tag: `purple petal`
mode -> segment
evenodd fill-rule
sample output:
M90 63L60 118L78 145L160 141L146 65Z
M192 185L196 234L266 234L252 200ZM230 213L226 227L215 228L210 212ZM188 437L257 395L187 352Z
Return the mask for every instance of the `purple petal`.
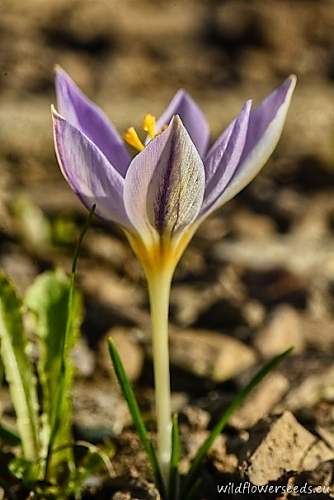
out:
M104 154L109 161L120 173L124 177L130 162L130 157L122 139L102 111L84 95L67 74L61 69L57 67L56 74L56 87L57 101L60 114L72 125L83 132Z
M173 98L166 109L157 121L157 130L159 130L165 125L169 125L170 122L175 115L179 115L185 128L189 134L201 157L205 156L209 140L209 126L201 110L188 93L183 90L179 90Z
M126 176L124 190L124 201L129 220L144 239L149 239L158 233L171 233L182 230L192 223L198 214L203 200L205 177L203 164L199 155L180 119L177 115L166 130L151 141L144 150L133 159Z
M95 203L96 205L96 212L100 217L117 223L127 228L131 228L131 225L125 212L123 200L123 192L124 180L117 170L112 166L100 150L96 147L94 143L79 130L74 127L62 117L53 109L54 140L56 152L61 171L72 189L79 197L84 204L89 208Z
M231 179L239 163L245 144L251 106L251 101L247 101L237 118L230 124L217 140L211 148L205 160L206 186L203 204L201 211L202 213L212 206L223 192L225 188Z
M286 118L292 95L296 82L296 78L293 74L279 87L262 102L255 110L250 113L245 146L238 165L223 192L213 205L209 206L203 215L207 215L220 206L226 203L251 182L268 160L279 140Z

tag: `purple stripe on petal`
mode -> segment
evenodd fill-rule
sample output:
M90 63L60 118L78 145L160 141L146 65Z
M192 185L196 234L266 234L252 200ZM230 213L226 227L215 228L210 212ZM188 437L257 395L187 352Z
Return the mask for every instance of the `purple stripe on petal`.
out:
M124 180L117 170L116 171L103 154L88 137L87 137L79 130L74 127L62 117L53 109L52 111L53 119L55 148L60 168L65 178L74 192L89 209L95 202L96 206L96 213L101 217L107 220L115 222L127 228L131 228L131 225L125 212L123 200L123 192Z
M170 233L180 231L192 223L197 216L203 201L205 176L203 164L196 149L179 117L175 117L167 129L148 144L144 151L137 155L133 160L130 166L125 180L124 193L125 206L130 220L142 237L148 239L159 232Z
M225 188L231 179L238 165L244 149L246 138L249 120L251 105L250 99L245 104L237 118L232 122L216 141L210 150L205 160L206 182L206 186L203 204L201 212L205 211L216 202L218 198L223 192Z
M84 95L71 79L62 69L57 68L56 73L56 90L58 107L61 115L72 125L82 131L104 154L110 162L120 173L124 177L130 162L130 156L121 138L113 126L103 112L92 102Z
M265 165L277 144L281 135L296 82L296 78L293 74L279 87L271 94L253 111L250 114L245 146L239 163L232 177L221 195L213 205L209 207L204 211L203 216L206 216L220 206L226 203L251 182L261 169Z
M205 156L209 140L209 126L201 110L188 93L183 90L179 90L171 101L166 109L157 121L157 130L159 130L165 125L169 125L170 122L175 115L179 115L185 128L189 134L201 157Z

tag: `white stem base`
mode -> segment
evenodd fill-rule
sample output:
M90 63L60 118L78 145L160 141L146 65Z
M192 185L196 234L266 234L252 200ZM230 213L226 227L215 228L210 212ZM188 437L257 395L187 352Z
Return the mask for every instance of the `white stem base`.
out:
M167 271L159 273L148 279L150 302L151 307L152 337L155 389L156 400L157 434L158 458L164 480L167 487L168 483L171 454L171 400L168 339L168 320L170 289L172 273Z

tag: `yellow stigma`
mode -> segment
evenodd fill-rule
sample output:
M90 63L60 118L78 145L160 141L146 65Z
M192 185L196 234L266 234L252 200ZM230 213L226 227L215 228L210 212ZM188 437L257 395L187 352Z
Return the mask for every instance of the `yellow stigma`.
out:
M140 139L134 127L130 127L125 133L123 137L126 142L137 150L141 152L144 148L144 145Z
M156 124L156 120L154 116L150 114L146 114L144 118L143 125L143 130L148 133L148 134L151 140L152 139L156 136L155 126Z

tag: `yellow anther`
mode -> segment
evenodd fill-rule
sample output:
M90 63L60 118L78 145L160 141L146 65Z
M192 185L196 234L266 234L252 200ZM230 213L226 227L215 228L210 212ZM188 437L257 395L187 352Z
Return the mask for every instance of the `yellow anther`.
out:
M134 127L130 127L125 133L123 137L126 142L137 150L141 152L144 148L144 145L140 139Z
M143 130L148 133L149 136L152 140L156 135L155 127L156 123L156 120L154 116L150 114L146 114L144 118L143 125Z

